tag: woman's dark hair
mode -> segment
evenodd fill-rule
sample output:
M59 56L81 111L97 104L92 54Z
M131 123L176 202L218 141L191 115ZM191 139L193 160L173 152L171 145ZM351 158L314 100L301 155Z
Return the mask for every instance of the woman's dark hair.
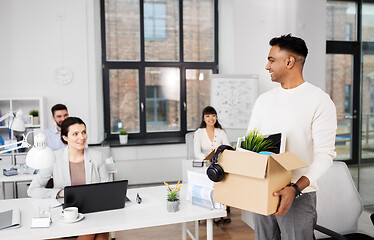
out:
M80 118L76 117L67 117L61 124L61 139L64 144L68 144L67 143L63 138L63 136L65 136L67 137L69 131L69 127L72 125L77 124L83 124L86 128L86 125Z
M216 110L211 106L208 106L204 108L202 112L202 120L199 128L206 128L206 124L204 120L204 115L213 114L215 114L217 118L216 121L215 125L214 126L215 128L219 128L222 129L222 127L220 123L218 122L218 118Z

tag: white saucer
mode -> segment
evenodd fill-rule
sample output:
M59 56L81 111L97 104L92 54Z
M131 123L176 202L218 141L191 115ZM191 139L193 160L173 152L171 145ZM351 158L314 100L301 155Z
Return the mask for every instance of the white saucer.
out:
M58 221L65 223L74 223L79 221L83 219L84 217L85 216L81 213L79 213L78 217L76 219L70 220L65 219L63 215L61 214L60 216L59 214Z

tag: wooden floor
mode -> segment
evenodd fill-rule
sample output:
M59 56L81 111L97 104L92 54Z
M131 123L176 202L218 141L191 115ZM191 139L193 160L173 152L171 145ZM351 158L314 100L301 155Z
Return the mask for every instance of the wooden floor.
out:
M146 228L135 230L131 230L119 232L116 232L116 240L143 240L141 239L150 240L178 240L182 239L182 235L181 224L175 224L171 225L157 227ZM252 229L248 227L245 223L241 221L241 211L232 207L229 216L231 220L231 223L220 224L218 227L214 224L213 227L213 236L214 240L254 240L254 233ZM206 221L200 221L199 228L200 233L199 235L199 239L206 239ZM191 232L194 232L194 223L188 223L187 225ZM187 239L191 239L188 236Z

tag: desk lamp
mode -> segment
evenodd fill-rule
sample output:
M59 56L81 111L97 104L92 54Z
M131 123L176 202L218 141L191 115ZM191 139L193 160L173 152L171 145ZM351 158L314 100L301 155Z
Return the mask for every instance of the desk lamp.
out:
M26 156L26 165L32 168L37 169L42 169L51 167L55 161L55 157L52 149L46 146L46 138L43 133L39 132L34 137L34 145L28 152ZM6 152L23 148L28 148L32 145L27 142L28 135L33 132L29 132L26 136L23 134L23 140L17 142L4 145L0 145L0 149L8 147L15 145L15 147L8 149L0 151L0 154L6 153Z
M12 118L10 119L12 120L9 125L10 126L9 128L15 131L24 132L25 130L25 125L22 119L23 114L22 110L18 110L16 113L10 112L1 117L0 118L0 122L1 122L8 118Z

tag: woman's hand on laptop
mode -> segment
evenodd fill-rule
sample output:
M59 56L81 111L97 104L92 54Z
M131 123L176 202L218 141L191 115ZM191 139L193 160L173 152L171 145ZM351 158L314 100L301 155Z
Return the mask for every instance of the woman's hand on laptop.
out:
M57 195L59 199L60 198L64 198L64 190L60 190Z

